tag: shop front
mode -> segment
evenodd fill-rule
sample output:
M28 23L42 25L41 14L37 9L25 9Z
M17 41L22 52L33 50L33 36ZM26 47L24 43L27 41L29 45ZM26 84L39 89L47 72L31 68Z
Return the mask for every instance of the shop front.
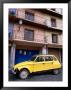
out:
M62 63L62 49L58 48L53 49L55 48L48 48L48 52L50 53L47 54L51 54L56 56L61 63Z
M10 67L11 67L16 64L19 63L24 62L22 61L27 61L31 59L33 55L42 54L46 54L46 46L42 43L29 42L25 42L24 40L24 42L20 41L14 41L12 45L11 46L9 54L10 54L10 58L9 62L10 60L9 64L10 62Z
M16 49L15 60L15 64L25 61L26 61L30 60L33 55L39 54L39 50L30 50L26 49L22 48L24 49Z

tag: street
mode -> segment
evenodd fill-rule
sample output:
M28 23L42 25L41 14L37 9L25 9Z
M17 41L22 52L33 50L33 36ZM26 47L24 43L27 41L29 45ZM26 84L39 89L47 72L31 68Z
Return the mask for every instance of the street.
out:
M50 72L41 73L31 74L27 79L23 80L20 79L14 75L10 74L9 77L9 81L62 81L62 70L58 75L54 75Z

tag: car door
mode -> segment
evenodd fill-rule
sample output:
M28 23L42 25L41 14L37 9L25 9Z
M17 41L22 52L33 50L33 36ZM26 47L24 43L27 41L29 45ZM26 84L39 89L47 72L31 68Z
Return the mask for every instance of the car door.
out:
M34 72L41 71L45 70L44 69L44 57L40 56L42 57L36 57L36 60L34 62Z
M54 60L53 62L53 57L51 56L45 56L44 60L45 58L45 68L44 66L45 70L48 70L53 69L54 65L53 64Z

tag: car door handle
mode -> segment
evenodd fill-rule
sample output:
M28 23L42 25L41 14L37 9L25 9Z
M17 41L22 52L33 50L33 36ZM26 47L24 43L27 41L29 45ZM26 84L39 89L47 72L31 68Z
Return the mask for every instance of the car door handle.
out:
M46 63L41 63L44 64Z

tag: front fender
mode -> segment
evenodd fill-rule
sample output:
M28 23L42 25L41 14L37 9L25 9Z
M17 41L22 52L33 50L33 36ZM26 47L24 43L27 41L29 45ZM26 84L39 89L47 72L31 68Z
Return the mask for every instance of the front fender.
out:
M20 71L25 68L26 70L27 68L29 72L32 73L32 69L27 66L19 66L18 69Z

